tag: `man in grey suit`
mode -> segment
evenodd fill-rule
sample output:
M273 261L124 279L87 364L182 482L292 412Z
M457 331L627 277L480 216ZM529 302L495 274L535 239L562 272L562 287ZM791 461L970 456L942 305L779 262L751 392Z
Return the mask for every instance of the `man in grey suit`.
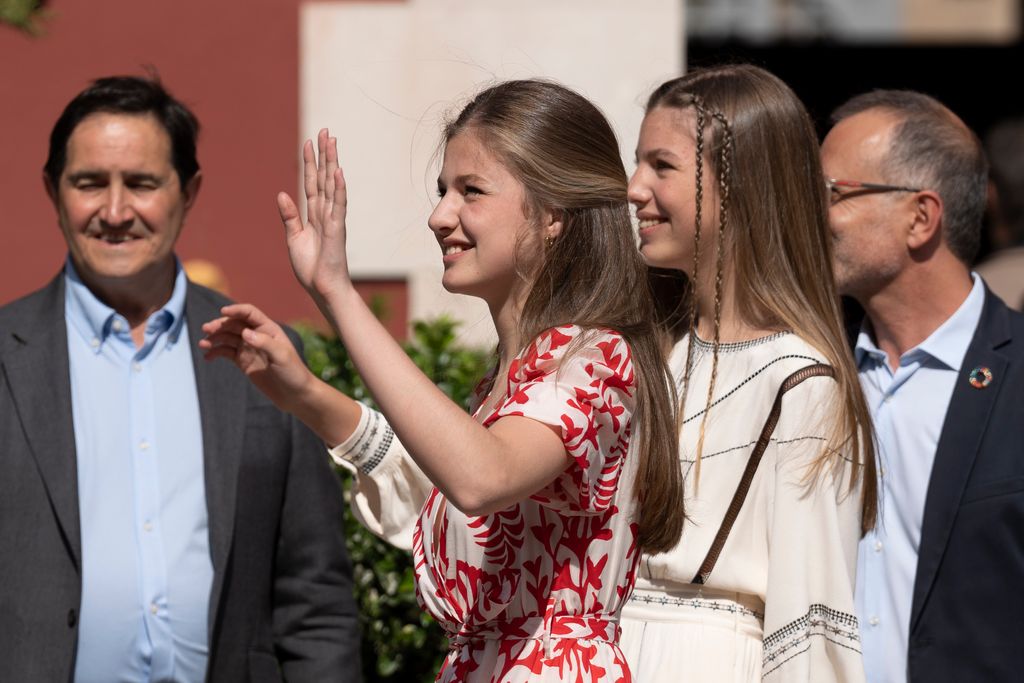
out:
M202 182L195 152L198 121L155 80L117 77L100 79L73 99L54 126L43 178L70 253L63 269L45 288L0 309L0 643L0 680L37 682L180 681L347 681L359 678L358 629L341 524L342 499L322 444L303 426L271 405L230 363L205 363L196 348L202 323L217 316L226 299L188 281L172 250Z

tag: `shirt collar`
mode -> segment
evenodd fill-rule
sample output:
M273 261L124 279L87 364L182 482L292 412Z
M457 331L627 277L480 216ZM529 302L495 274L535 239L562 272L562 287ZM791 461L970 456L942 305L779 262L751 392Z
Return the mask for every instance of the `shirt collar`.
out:
M877 361L884 362L886 355L876 344L873 338L869 319L865 317L862 323L855 345L855 358L858 367L861 367L865 359L869 357Z
M981 316L985 298L984 284L979 276L972 272L973 285L967 297L957 310L923 341L915 347L905 352L901 359L911 358L915 355L926 354L937 360L953 370L959 371L963 360ZM855 348L856 360L859 368L867 357L884 362L887 355L876 344L872 336L869 320L865 318L858 336Z
M96 296L81 279L69 255L65 263L66 301L67 315L87 340L93 340L92 344L97 350L113 331L115 318L122 318L115 310L100 300ZM180 262L176 260L175 267L175 283L170 297L161 309L151 314L147 322L147 335L159 335L166 331L168 345L176 344L184 325L184 313L188 280Z

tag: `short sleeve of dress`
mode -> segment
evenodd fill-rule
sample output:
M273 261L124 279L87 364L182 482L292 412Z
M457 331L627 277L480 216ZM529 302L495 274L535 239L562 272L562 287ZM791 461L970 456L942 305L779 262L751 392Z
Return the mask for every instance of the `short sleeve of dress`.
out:
M510 366L506 401L484 421L488 424L503 416L523 416L553 427L559 432L570 460L567 470L533 497L537 501L568 513L585 514L602 512L608 509L614 499L628 448L635 404L635 380L630 351L624 339L614 331L583 330L576 326L563 326L543 332Z

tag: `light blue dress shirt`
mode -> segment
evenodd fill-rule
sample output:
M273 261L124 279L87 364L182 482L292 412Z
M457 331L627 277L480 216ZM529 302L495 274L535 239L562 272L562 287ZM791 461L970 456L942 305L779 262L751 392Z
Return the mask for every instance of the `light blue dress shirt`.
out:
M860 541L855 599L860 626L865 667L868 683L905 683L907 679L907 652L911 607L925 501L937 445L961 365L981 316L984 302L984 286L977 274L973 274L973 288L956 312L919 345L901 355L898 368L893 372L883 351L877 347L864 323L855 347L860 379L876 431L879 469L879 524Z
M171 299L148 319L142 348L135 347L127 320L101 301L82 283L69 258L65 270L66 288L65 307L77 459L82 548L82 591L75 683L148 682L199 682L204 680L208 655L207 619L213 571L210 557L200 414L187 327L184 318L186 277L179 265Z

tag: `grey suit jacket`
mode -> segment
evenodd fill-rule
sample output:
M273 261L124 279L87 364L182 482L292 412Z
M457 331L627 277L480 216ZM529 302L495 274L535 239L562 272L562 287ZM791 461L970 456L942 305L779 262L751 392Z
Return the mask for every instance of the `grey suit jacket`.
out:
M196 346L202 323L217 316L226 298L190 283L185 308L201 414L210 545L214 575L210 601L208 681L353 681L359 678L359 642L350 570L341 529L342 499L322 444L310 431L261 396L230 362L205 362ZM76 448L73 427L64 304L64 278L60 275L45 288L0 309L0 681L67 682L73 677L81 587L81 551Z

